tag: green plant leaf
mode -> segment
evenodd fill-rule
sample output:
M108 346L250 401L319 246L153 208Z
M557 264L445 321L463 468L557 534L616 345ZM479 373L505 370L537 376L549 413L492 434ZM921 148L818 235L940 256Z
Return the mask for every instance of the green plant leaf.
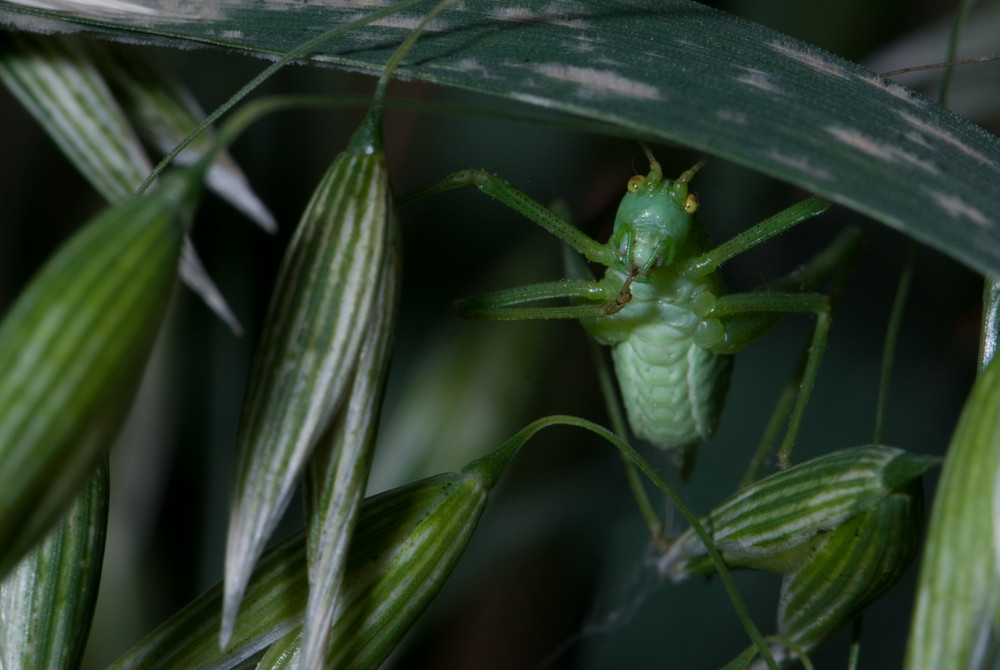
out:
M556 6L544 1L504 7L472 1L442 14L400 70L402 75L516 100L624 127L647 139L679 142L788 181L876 218L948 253L983 273L1000 274L1000 224L993 210L1000 194L1000 143L994 136L934 103L862 67L764 27L687 0L634 0L611 5L601 0L580 0ZM0 1L0 19L19 27L38 30L101 30L115 37L163 43L208 44L270 56L281 53L332 26L358 17L354 4L335 0L290 8L282 3L219 2L211 5L164 3L158 8L121 3L113 7L54 2L62 11L44 10L9 1ZM421 5L363 30L349 32L317 50L314 60L349 68L378 70L425 7Z
M994 667L1000 651L1000 563L997 525L1000 509L1000 359L994 358L978 378L968 399L950 444L931 513L905 663L906 670L935 670Z
M161 324L173 287L187 219L195 206L204 165L171 171L150 193L123 199L88 222L48 260L0 320L0 449L0 578L43 537L77 495L103 451L108 448L128 409Z
M350 546L345 585L331 633L328 667L375 669L381 664L441 588L464 551L487 504L488 487L476 473L446 473L368 498L361 505L356 529ZM221 582L165 622L112 665L109 670L223 669L236 667L273 644L290 657L299 652L301 627L308 594L305 533L297 534L266 552L258 562L248 586L229 646L221 650L218 643L223 597Z
M222 644L226 642L254 564L284 512L313 449L334 420L350 389L365 335L375 312L390 305L378 305L383 264L371 262L387 254L392 205L384 154L352 148L338 155L314 192L284 256L269 308L268 326L259 343L240 421L226 554L226 599ZM366 480L368 456L362 474ZM359 497L364 483L358 482Z
M0 585L0 666L8 670L30 670L36 668L63 668L71 670L80 666L95 606L103 559L107 526L109 476L107 460L103 460L94 471L89 481L56 526L16 567Z
M132 53L128 71L123 64L122 47L96 49L75 37L0 34L0 80L20 101L85 178L107 201L114 203L134 193L153 168L128 117L136 117L139 131L155 136L169 150L199 124L198 109L183 106L191 96L165 72L152 72L140 52ZM224 152L219 154L205 176L208 185L269 230L276 228L272 218L253 193L237 165ZM242 332L237 319L204 268L190 240L185 238L179 269L182 280L236 333ZM210 133L199 137L201 153L213 143ZM177 162L193 163L200 154L192 149ZM104 78L111 71L117 99ZM164 80L163 89L157 89L157 80ZM118 98L122 99L129 114L123 111ZM99 64L92 56L97 51Z

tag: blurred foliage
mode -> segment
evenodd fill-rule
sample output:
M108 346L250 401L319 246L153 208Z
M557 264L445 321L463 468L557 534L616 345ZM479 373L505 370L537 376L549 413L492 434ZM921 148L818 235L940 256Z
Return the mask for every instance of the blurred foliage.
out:
M281 253L314 184L360 120L361 110L285 112L253 126L231 150L279 222L280 234L269 237L217 200L207 200L194 225L193 241L247 331L238 340L188 292L179 291L132 417L112 455L112 512L102 589L86 667L101 668L220 577L235 432L249 364ZM399 668L662 668L717 668L745 646L744 636L718 583L657 584L647 563L649 543L612 451L570 432L551 431L515 460L456 573L395 662ZM556 411L605 420L582 330L576 323L488 324L462 322L449 311L452 300L478 291L561 276L559 242L471 190L415 205L401 213L404 227L404 283L401 318L384 419L391 425L414 374L433 375L421 365L438 343L505 330L524 341L522 354L488 376L460 377L463 388L450 390L451 411L460 416L467 398L489 398L498 389L520 388L529 401L508 391L491 402L498 417L473 444L450 444L447 414L433 426L392 426L392 434L431 432L441 437L434 461L451 470L498 444L529 420ZM390 111L386 119L386 147L393 184L400 194L460 167L484 167L505 177L540 201L567 200L577 224L603 240L627 178L646 169L641 152L631 142L489 119ZM883 333L907 239L838 207L829 213L731 262L724 270L730 290L748 290L812 257L847 222L864 228L865 249L836 312L823 368L800 434L798 459L871 440ZM981 279L932 249L921 249L893 377L885 442L917 453L942 454L976 369ZM55 245L103 204L9 95L0 90L0 117L5 120L0 188L6 225L0 226L0 305L6 306ZM810 328L809 319L793 317L737 359L732 388L716 439L700 450L698 468L681 490L695 510L704 511L733 490ZM711 4L857 61L936 21L948 21L953 6L935 1L746 0ZM792 203L803 194L742 168L715 161L695 180L705 223L719 241ZM209 110L262 68L260 62L219 52L161 50ZM867 614L860 668L898 667L902 657L914 583L913 572ZM287 68L260 92L370 93L374 79L317 68ZM772 629L779 580L767 575L743 574L736 578L762 629ZM480 98L423 84L393 84L392 94L457 102ZM846 630L812 656L818 668L843 668L846 663ZM668 174L678 174L699 157L679 148L653 147ZM976 122L996 132L1000 119L996 106L979 110ZM1000 68L984 64L978 72L971 75L995 90ZM941 31L937 49L919 56L920 64L941 59L947 34ZM666 457L649 449L647 456L666 471ZM516 268L498 278L499 266Z

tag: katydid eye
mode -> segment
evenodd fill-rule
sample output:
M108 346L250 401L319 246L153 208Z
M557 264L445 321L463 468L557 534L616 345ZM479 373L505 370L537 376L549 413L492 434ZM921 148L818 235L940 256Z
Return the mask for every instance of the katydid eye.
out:
M685 200L684 207L685 212L692 214L696 212L699 205L697 197L693 194L688 194Z
M637 192L642 184L645 180L645 177L641 175L636 175L631 177L627 183L627 190L632 193Z

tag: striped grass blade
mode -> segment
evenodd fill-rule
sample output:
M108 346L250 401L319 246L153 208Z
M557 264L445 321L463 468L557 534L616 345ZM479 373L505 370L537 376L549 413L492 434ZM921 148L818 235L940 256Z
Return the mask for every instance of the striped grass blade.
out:
M995 355L975 382L949 446L931 513L904 667L908 670L994 669L1000 656L1000 466L1000 361Z
M226 602L221 641L225 644L253 566L282 515L316 443L330 425L346 393L375 304L386 247L390 194L383 154L346 151L335 159L310 201L285 254L269 308L267 327L258 346L239 428L235 476L226 553Z
M437 592L460 557L485 506L488 494L482 478L473 473L446 473L365 499L360 508L348 556L345 586L331 636L331 650L362 667L377 667L384 660ZM218 645L224 586L219 583L142 640L107 670L211 670L239 667L249 658L273 645L269 658L277 654L279 645L293 654L298 648L308 588L305 533L300 533L264 553L249 582L228 648L222 649Z
M101 453L109 446L130 404L164 314L174 284L186 219L193 207L202 173L193 167L167 175L151 194L126 198L94 218L62 246L30 282L0 322L0 410L0 578L48 531L79 491Z
M356 512L365 490L381 412L381 407L393 344L400 273L399 223L391 215L389 252L384 257L375 310L359 354L350 395L327 434L317 446L308 467L306 482L309 531L308 542L310 592L305 623L304 668L319 667L328 647L335 607L341 591L349 542L354 528Z
M90 479L64 516L42 541L34 547L0 585L0 666L6 670L35 670L41 668L79 668L87 640L101 573L108 513L108 468L106 459L95 470Z
M938 459L910 454L900 449L877 445L869 445L836 451L810 460L755 482L717 506L703 522L712 534L717 547L729 567L746 567L783 573L793 570L806 560L820 534L833 530L846 521L870 509L937 463ZM678 581L712 568L701 541L689 530L679 537L659 561L660 572Z

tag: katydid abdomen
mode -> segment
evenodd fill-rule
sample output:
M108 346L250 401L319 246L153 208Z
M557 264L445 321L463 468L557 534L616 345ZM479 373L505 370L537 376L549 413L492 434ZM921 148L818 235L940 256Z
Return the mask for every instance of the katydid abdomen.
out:
M690 337L679 335L676 329L665 325L651 325L638 330L611 350L630 425L636 435L668 450L682 450L707 440L713 435L723 406L732 364L732 356L716 354L693 343Z
M716 354L693 343L690 337L677 337L677 330L669 326L649 326L635 331L629 339L614 347L611 352L629 421L635 434L664 449L672 450L689 448L709 439L715 431L729 385L729 373L732 368L732 355Z
M694 279L678 275L672 268L658 268L631 283L631 299L619 312L598 318L582 320L585 327L601 343L610 346L619 385L631 428L637 436L679 456L713 435L725 400L732 363L732 355L715 353L705 346L720 337L723 331L717 319L700 316L713 304L720 287L714 275ZM620 269L609 268L604 279L615 286L624 283L625 275Z

